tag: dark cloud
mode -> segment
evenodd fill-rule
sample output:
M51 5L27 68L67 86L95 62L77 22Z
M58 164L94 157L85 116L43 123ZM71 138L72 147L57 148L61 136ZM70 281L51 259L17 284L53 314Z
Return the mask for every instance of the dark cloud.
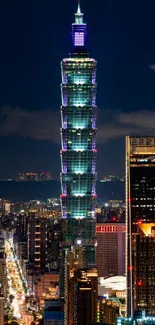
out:
M54 111L49 109L47 110L38 110L28 111L20 108L2 107L0 110L0 136L19 135L23 137L36 139L41 140L51 140L56 143L60 143L60 110ZM98 143L103 143L111 139L127 136L125 135L154 135L155 117L155 112L151 111L137 111L129 113L125 113L121 111L117 110L99 110L98 119Z
M153 65L149 65L149 68L153 71L155 71L155 64L151 64Z
M147 111L142 110L142 111L133 112L127 113L121 113L118 118L118 120L121 124L132 125L136 127L136 128L149 129L154 129L155 125L155 112L147 110Z
M20 135L24 137L27 137L40 140L51 140L56 143L59 142L59 136L60 130L59 132L60 122L60 114L58 111L46 110L39 110L27 111L18 107L14 109L10 107L3 107L0 111L0 135L4 136L11 135Z
M110 112L108 112L108 115L111 116L111 119L105 122L103 122L103 126L99 124L98 133L98 142L101 143L106 141L110 139L113 139L123 137L127 135L154 135L155 133L154 129L155 123L155 112L151 111L137 111L129 113L127 113L117 110L113 110Z

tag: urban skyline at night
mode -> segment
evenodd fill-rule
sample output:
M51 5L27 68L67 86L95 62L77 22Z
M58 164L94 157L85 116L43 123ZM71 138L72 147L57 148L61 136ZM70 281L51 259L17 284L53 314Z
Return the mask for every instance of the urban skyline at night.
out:
M0 4L0 31L1 41L0 64L0 123L1 169L0 186L0 325L155 325L155 137L154 133L155 115L155 48L154 35L155 23L154 16L155 4L151 3L144 4L138 0L132 0L128 3L116 1L70 0L61 3L48 1L29 5L21 4L18 0L13 4Z
M0 108L0 118L1 124L0 143L3 153L0 164L1 170L1 175L12 178L19 172L45 170L51 172L55 179L59 179L60 164L59 160L60 142L59 130L60 126L60 116L59 112L60 102L59 92L60 76L57 69L61 60L71 47L70 28L70 22L76 7L76 2L69 0L67 4L63 2L60 9L57 2L37 3L36 7L33 3L30 11L26 4L23 10L19 2L7 5L3 2L1 6L1 26L0 33L2 50L0 54L1 69L0 82L1 91ZM97 137L98 155L97 169L99 178L106 174L116 174L120 176L124 174L124 164L125 146L124 135L129 134L151 134L154 130L154 80L155 76L154 67L155 50L154 41L154 20L153 15L155 4L151 1L146 8L140 0L127 3L117 3L113 0L109 3L97 0L95 6L93 1L84 0L82 6L88 26L88 47L99 63L98 76L98 133ZM98 19L98 24L90 25L96 15ZM6 21L13 22L10 28ZM114 165L114 157L118 163ZM54 28L57 24L57 34ZM59 25L56 17L59 17Z

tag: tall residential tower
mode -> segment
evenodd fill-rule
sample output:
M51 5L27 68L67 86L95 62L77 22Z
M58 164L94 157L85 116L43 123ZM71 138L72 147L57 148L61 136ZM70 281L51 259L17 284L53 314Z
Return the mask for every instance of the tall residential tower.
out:
M62 146L61 155L61 166L62 170L61 177L61 184L62 190L61 199L61 203L63 223L63 238L62 243L63 265L65 275L65 263L68 251L70 251L72 246L83 247L84 267L92 269L95 265L95 212L96 190L96 157L97 153L96 146L96 91L97 87L96 82L96 68L97 64L96 60L90 58L85 45L86 41L87 27L83 20L83 15L80 8L80 4L78 1L78 8L75 17L75 21L72 25L72 39L73 45L72 50L68 58L63 59L61 63L62 80L61 89L62 100L61 113L61 121L62 125L61 132L61 142Z

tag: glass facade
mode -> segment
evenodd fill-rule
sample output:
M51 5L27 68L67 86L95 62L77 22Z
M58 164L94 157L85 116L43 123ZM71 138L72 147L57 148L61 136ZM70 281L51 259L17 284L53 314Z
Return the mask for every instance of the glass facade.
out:
M133 248L135 253L133 257L133 262L136 267L136 271L133 275L133 280L136 291L134 302L134 308L138 309L145 310L146 315L155 315L155 257L155 223L151 223L143 224L143 223L139 225L138 234L135 234L134 239L134 243Z
M155 256L155 232L149 233L142 230L150 225L155 229L152 223L155 223L155 137L127 137L126 139L126 221L127 225L126 248L126 264L127 286L127 315L132 316L135 309L142 309L146 311L146 315L148 315L155 312L154 306L155 300L154 287L155 289L155 263L151 256Z
M61 93L62 102L61 109L61 191L61 208L63 221L62 224L63 228L62 233L62 257L61 261L62 265L61 284L61 297L66 297L66 270L67 256L72 247L80 245L83 251L83 267L90 268L94 268L96 264L95 257L96 227L95 213L96 191L96 158L97 154L96 143L96 93L97 89L96 78L96 72L97 64L96 60L90 58L85 46L86 36L86 25L83 21L83 15L81 12L79 2L78 9L75 15L75 23L72 24L72 32L73 48L71 53L68 58L63 59L61 63L61 72L62 76Z
M94 217L95 209L96 191L95 193L96 173L96 157L97 153L96 146L96 74L96 61L88 57L88 52L83 51L83 45L82 48L74 48L75 52L68 59L64 59L61 63L62 78L61 91L62 95L61 118L62 122L61 137L62 148L61 153L61 160L62 172L61 176L62 192L61 198L62 206L62 218L81 218Z

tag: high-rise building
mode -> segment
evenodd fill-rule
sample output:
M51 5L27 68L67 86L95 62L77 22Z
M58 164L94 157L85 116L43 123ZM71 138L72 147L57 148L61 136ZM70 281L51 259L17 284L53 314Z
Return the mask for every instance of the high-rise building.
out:
M28 258L29 268L32 269L41 270L45 269L45 268L47 264L47 220L46 218L42 218L34 213L33 213L29 216L28 225Z
M97 223L96 226L97 243L96 252L96 262L98 274L99 277L108 277L120 275L124 275L125 273L125 240L126 228L125 224L121 223Z
M70 313L69 315L70 317L68 325L87 325L91 322L96 322L97 308L97 270L95 269L76 269L78 270L73 270L70 276L69 299L70 297L69 304Z
M95 212L96 190L96 157L97 153L96 146L96 92L97 88L96 81L96 60L90 58L86 46L86 25L83 21L83 15L80 8L80 4L78 1L78 8L75 17L75 21L72 25L72 33L73 47L69 57L62 60L61 65L62 77L61 92L62 96L61 117L62 124L61 135L61 142L62 146L61 155L61 166L62 170L61 177L61 184L62 188L61 201L63 224L62 255L63 255L62 262L63 274L66 274L65 268L67 253L73 245L81 245L84 249L84 267L89 268L95 267ZM61 297L65 296L64 290L65 278L62 278Z
M127 316L133 316L134 309L141 309L146 310L146 314L151 312L149 300L155 301L151 291L146 291L149 290L151 285L153 289L154 281L150 272L154 274L155 266L155 259L149 261L150 255L150 250L154 255L154 240L151 232L151 236L146 236L144 230L142 235L138 234L139 225L144 223L143 230L148 226L144 224L155 223L155 137L131 137L127 136L126 139L126 221L127 225L126 248L126 264L127 286ZM135 262L136 252L138 252L137 260Z
M26 213L22 214L17 214L15 219L14 222L14 226L16 230L15 233L18 242L24 242L26 240L27 234L28 222L28 218L26 214Z
M97 280L98 276L96 268L90 269L83 268L83 256L84 250L82 247L78 247L74 246L68 254L67 259L66 275L65 292L65 325L87 325L91 322L95 322L97 317Z
M59 248L61 233L61 223L51 218L50 216L33 212L29 212L28 221L27 249L28 257L28 265L30 270L42 270L55 271L59 271L60 267L60 246ZM19 244L25 244L20 242L19 242Z
M133 274L133 282L136 283L136 289L134 294L133 309L138 309L145 310L146 315L155 315L155 257L155 223L143 223L139 222L137 232L137 234L134 234L133 248L135 253L133 259L135 271Z
M51 218L48 219L47 236L47 249L48 259L48 263L50 270L54 271L60 271L60 249L61 231L61 222L56 222Z

